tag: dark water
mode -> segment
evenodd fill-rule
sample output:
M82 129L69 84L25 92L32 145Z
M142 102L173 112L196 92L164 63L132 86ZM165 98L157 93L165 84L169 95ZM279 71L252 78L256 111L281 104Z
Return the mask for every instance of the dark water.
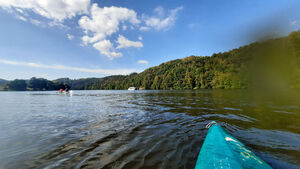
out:
M273 98L258 100L254 97L250 97L246 91L201 90L199 91L74 91L72 95L61 95L55 92L0 92L0 168L117 168L129 169L142 168L164 168L173 169L180 168L193 169L196 161L197 156L206 135L205 125L212 120L216 120L231 134L238 139L274 168L300 168L300 100L294 99Z

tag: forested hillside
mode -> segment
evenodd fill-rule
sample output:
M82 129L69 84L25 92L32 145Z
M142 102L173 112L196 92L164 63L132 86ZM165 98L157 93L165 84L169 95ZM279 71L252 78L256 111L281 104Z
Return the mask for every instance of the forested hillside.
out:
M300 31L296 32L292 32L289 36L281 38L268 40L263 42L258 42L222 53L214 54L211 56L190 56L182 59L178 59L167 62L154 67L149 68L140 73L134 73L125 76L121 75L104 77L105 78L94 78L78 79L72 80L68 78L63 78L48 82L41 78L37 83L32 83L38 79L33 79L27 83L26 89L35 90L53 90L59 88L63 88L67 86L74 90L116 89L126 89L133 86L143 89L172 89L176 90L185 89L216 88L228 89L241 88L247 88L255 86L265 87L269 88L274 86L279 87L300 88ZM12 82L7 85L7 90L16 90L10 87ZM22 90L24 90L25 81L21 81L23 86ZM44 85L41 87L38 85Z
M7 82L7 84L3 86L2 86L1 90L16 91L24 91L28 90L33 91L55 90L70 88L66 83L62 83L41 78L36 78L34 77L29 80L17 79Z
M4 87L9 81L2 79L0 79L0 90L3 90Z
M3 79L0 79L0 86L2 86L8 83L8 81Z
M110 76L98 79L95 78L64 81L74 89L126 89L131 86L147 89L173 89L177 90L182 89L219 88L227 89L238 88L248 88L257 85L272 87L273 85L286 84L282 87L300 87L300 31L291 33L288 37L279 38L266 41L253 43L227 52L215 54L209 57L191 56L181 59L173 60L154 67L149 68L140 73L134 73L127 76Z

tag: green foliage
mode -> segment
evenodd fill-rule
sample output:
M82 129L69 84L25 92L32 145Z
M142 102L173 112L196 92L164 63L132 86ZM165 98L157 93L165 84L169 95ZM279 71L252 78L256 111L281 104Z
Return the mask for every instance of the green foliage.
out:
M14 80L8 83L7 86L8 90L19 91L25 91L27 87L26 81L25 80L21 80L15 79L17 80Z
M102 78L95 78L77 79L73 80L68 78L63 78L52 81L41 79L33 78L29 80L28 87L31 90L54 90L67 87L76 90L117 89L115 90L126 89L132 86L140 88L158 90L164 89L167 90L179 90L183 89L188 90L192 89L213 88L229 89L246 88L262 85L266 87L274 86L283 82L288 83L290 87L300 87L300 31L291 33L288 37L270 40L263 42L250 44L227 52L214 54L211 57L191 56L181 59L172 60L154 67L149 68L140 73L133 73L129 75L122 75L110 76ZM10 90L15 90L11 86L8 85Z
M0 79L0 86L5 86L9 81L2 79Z
M18 91L33 90L37 91L48 90L57 90L61 89L70 88L70 86L66 84L54 81L50 81L46 79L40 78L36 78L34 77L29 80L30 81L22 80L18 80L18 79L11 81L5 86L4 90Z
M294 55L298 56L298 60L293 57L291 60L298 64L298 69L294 69L295 78L289 78L291 79L295 79L292 85L295 87L300 86L300 56L300 32L292 32L288 38L283 38L271 40L261 43L254 43L227 52L214 54L210 57L191 56L186 58L173 60L154 67L149 68L140 73L136 73L126 76L111 76L95 80L95 82L91 82L86 89L126 89L131 86L141 87L141 88L157 90L158 89L173 89L178 90L185 89L218 88L225 89L248 88L257 82L257 78L253 78L253 76L257 76L257 72L253 70L258 66L265 65L267 64L263 62L272 63L272 59L274 60L272 52L281 51L282 54L277 57L279 61L284 59L285 55L293 55L294 50ZM255 60L260 57L259 64ZM264 85L271 85L272 81ZM284 81L288 81L290 79L281 79ZM77 82L77 79L72 83ZM267 71L263 69L260 71ZM87 82L91 80L86 79Z
M44 90L53 90L66 89L66 88L70 89L70 87L66 82L50 81L46 79L40 78L36 78L34 77L30 79L27 86L29 90L41 91Z
M0 79L0 91L7 89L5 88L6 86L9 82L9 81L2 79Z

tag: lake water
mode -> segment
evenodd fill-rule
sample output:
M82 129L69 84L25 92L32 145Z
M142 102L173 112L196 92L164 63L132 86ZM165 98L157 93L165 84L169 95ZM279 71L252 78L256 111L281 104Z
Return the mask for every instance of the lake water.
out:
M164 168L173 169L180 168L193 169L200 149L206 135L205 125L213 120L217 121L232 135L238 139L274 168L287 168L291 169L300 167L300 100L293 98L287 99L272 97L265 99L256 98L245 91L237 90L200 90L198 91L75 91L70 95L60 94L56 92L0 92L0 168L8 169L19 168L100 168L132 169L139 168Z

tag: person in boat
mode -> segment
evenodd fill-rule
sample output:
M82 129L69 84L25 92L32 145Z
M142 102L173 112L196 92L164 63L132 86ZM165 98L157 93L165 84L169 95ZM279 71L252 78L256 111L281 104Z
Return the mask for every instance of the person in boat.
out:
M63 91L63 89L60 89L59 92L62 93Z

